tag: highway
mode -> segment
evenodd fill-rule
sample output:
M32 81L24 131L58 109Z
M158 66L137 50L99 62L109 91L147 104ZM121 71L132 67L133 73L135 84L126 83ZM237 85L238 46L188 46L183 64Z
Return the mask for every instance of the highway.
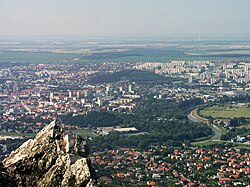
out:
M222 134L219 130L215 125L208 125L209 129L210 127L214 133L215 133L213 137L210 138L210 140L219 139L220 139L220 138ZM205 121L194 116L193 113L194 110L190 112L191 113L187 115L187 118L192 121L197 123L198 122L202 122L204 123Z

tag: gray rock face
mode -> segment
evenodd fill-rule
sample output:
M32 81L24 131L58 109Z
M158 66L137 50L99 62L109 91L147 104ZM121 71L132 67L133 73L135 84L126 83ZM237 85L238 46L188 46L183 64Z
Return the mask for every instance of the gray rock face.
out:
M97 186L93 171L91 168L90 161L88 158L88 150L87 143L80 137L71 133L67 133L62 130L55 120L53 122L40 131L34 139L35 140L29 140L22 144L19 148L14 151L4 160L2 164L7 175L14 180L17 186L40 187L79 187L85 186L89 187L93 187Z

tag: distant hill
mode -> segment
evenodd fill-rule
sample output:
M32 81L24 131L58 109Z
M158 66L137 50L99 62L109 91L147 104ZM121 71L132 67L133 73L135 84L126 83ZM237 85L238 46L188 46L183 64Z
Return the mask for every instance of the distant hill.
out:
M106 83L115 82L123 80L134 81L132 82L139 81L152 81L165 80L165 77L162 76L151 72L138 70L124 70L110 74L103 74L92 78L87 82L92 83Z

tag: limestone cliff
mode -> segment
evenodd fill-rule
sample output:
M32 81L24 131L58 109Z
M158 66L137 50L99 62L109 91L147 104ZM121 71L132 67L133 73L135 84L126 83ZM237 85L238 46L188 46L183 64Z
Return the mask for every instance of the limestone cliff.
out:
M59 186L66 187L84 187L82 186L92 187L97 186L88 156L88 148L86 142L80 137L69 132L64 132L55 120L53 122L40 131L34 139L35 140L29 140L24 143L17 149L10 154L2 163L2 174L6 175L10 184L14 182L17 186L40 187L55 187ZM5 183L6 187L7 183Z

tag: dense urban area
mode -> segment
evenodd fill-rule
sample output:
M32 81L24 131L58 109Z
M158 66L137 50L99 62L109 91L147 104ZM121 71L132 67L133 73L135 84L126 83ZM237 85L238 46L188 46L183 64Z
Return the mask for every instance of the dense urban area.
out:
M100 183L104 186L216 186L250 186L250 93L250 62L231 60L208 60L205 61L138 62L107 62L76 64L17 64L13 63L8 67L1 67L0 72L0 155L2 159L24 141L33 136L42 128L56 118L60 120L62 126L88 139L91 149L91 159Z

